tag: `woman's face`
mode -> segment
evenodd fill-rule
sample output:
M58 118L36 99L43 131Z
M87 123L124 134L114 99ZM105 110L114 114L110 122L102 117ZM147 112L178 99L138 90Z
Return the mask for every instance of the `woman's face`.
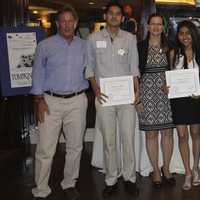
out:
M151 18L149 23L148 26L148 30L150 34L151 35L156 36L160 36L163 31L163 21L161 17L157 16Z
M181 44L186 47L188 47L192 45L192 39L189 29L187 27L183 26L184 27L181 27L178 33L178 39Z

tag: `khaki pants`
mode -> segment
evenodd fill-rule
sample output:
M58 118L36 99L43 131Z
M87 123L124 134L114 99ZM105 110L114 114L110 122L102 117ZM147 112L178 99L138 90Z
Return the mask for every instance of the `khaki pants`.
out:
M66 150L64 172L64 177L61 183L62 188L65 189L70 187L74 187L79 174L80 161L84 134L86 122L87 96L83 93L75 97L69 98L62 98L45 95L45 99L49 107L50 113L49 115L45 115L45 121L39 125L39 143L38 141L35 157L35 176L36 188L33 188L32 192L35 197L46 197L51 193L51 189L48 185L49 178L51 170L53 156L54 156L61 129L63 130L65 136L66 144Z
M117 160L116 133L117 121L119 128L119 133L122 145L123 164L122 173L124 180L127 181L135 182L136 180L135 158L134 139L135 133L136 113L134 105L126 105L114 106L102 107L96 99L96 104L97 116L99 123L101 133L102 131L103 141L104 156L105 164L106 175L105 179L106 185L112 185L117 182L118 172Z

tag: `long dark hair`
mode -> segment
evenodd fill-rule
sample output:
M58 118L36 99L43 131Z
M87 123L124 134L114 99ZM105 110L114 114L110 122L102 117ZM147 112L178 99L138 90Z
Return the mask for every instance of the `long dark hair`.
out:
M163 32L161 34L161 46L160 44L161 50L162 48L165 52L169 50L169 46L167 38L164 32L164 29ZM157 13L154 13L150 15L147 22L148 24L149 25L152 18L156 17L160 17L162 20L163 27L165 24L165 20L163 16L161 14ZM150 32L148 30L146 40L149 41L150 36Z
M179 41L178 37L178 33L179 33L181 28L184 27L188 28L190 34L192 39L192 45L193 57L195 54L195 59L199 67L200 67L200 44L199 46L200 39L198 31L196 26L190 21L185 20L181 22L178 25L176 37L177 43L177 49L176 47L173 61L173 65L175 68L175 64L178 60L179 61L180 56L183 55L184 57L183 68L186 69L188 68L187 58L185 52L185 48L183 44Z

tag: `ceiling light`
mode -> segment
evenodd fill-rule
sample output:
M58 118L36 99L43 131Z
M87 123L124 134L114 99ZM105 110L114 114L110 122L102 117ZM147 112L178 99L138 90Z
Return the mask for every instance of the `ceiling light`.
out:
M87 4L92 5L96 4L95 3L91 1Z
M160 3L171 4L180 4L191 5L195 5L195 0L155 0L156 3Z
M33 14L38 14L38 11L37 10L33 10Z

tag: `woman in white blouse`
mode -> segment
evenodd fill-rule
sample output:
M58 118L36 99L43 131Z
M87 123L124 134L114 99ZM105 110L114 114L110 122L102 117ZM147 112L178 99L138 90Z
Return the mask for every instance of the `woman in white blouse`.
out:
M183 162L185 170L185 179L184 183L182 187L185 191L191 189L192 185L196 186L200 185L200 174L198 166L199 165L200 149L200 100L193 97L184 97L184 98L171 99L172 117L177 129L179 141L179 148L180 152ZM193 23L189 21L183 21L179 23L177 31L177 48L172 50L170 54L171 69L181 69L200 68L200 40L197 29ZM188 141L189 135L189 131L191 135L193 151L194 163L191 170L190 163L190 151Z

